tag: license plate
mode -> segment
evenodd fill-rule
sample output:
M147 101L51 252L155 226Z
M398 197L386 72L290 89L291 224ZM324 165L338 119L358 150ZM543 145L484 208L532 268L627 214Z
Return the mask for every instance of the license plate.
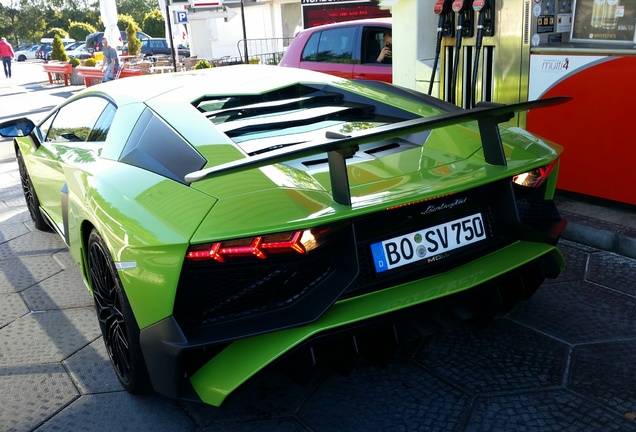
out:
M378 273L427 259L434 261L439 255L487 239L481 213L472 215L383 241L370 245L376 270Z

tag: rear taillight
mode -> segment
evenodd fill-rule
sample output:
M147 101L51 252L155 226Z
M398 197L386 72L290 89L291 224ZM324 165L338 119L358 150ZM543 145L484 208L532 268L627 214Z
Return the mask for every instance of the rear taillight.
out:
M186 255L186 259L199 260L214 260L220 262L225 262L234 258L251 258L266 259L272 255L283 254L290 254L295 255L304 254L318 247L319 243L318 238L328 232L330 228L321 228L272 234L205 244L191 246Z
M522 186L535 188L538 187L545 182L552 172L558 163L558 159L556 159L549 164L549 165L542 167L517 175L513 177L513 182L518 185Z

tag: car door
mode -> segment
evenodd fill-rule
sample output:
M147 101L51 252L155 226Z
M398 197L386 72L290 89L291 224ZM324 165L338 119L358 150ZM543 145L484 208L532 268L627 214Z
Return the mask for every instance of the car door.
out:
M355 56L356 52L355 48L357 43L357 26L353 26L341 27L319 31L311 35L306 44L301 55L299 67L303 69L307 69L321 72L349 79L353 78L354 63L357 61Z
M151 49L153 55L160 55L162 54L167 55L171 54L170 49L166 40L155 40L151 39L150 41L150 45Z
M361 28L361 36L358 40L360 45L361 59L359 63L354 64L352 75L353 79L368 80L377 80L392 83L392 64L377 63L377 58L381 49L384 45L384 36L387 32L391 32L391 27L365 26Z
M66 174L68 165L82 164L83 160L90 157L91 146L96 150L102 145L114 114L115 108L107 99L97 96L88 96L73 101L63 106L51 115L40 124L38 132L41 144L34 153L29 168L29 173L42 207L61 233L64 233L63 220L63 204L67 181Z

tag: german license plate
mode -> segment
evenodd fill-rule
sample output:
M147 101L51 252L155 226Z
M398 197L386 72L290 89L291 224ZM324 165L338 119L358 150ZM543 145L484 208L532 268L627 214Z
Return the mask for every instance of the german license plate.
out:
M487 237L484 227L482 216L479 212L465 217L376 243L371 245L372 256L378 273L427 259L430 260L442 254L486 239Z

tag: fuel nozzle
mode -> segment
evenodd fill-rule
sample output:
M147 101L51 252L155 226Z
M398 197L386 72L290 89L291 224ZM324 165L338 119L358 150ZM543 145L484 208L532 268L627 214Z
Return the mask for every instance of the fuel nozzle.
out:
M472 23L473 15L472 0L454 0L452 3L452 9L457 15L457 20L456 32L461 32L461 36L466 37L473 37L473 32Z
M431 96L439 59L441 51L441 42L443 37L454 37L454 15L451 8L452 0L438 0L434 6L434 13L439 16L437 31L437 37L435 55L429 86L428 94Z
M441 37L454 37L454 16L452 12L452 0L438 0L434 6L434 13L439 16L438 27L438 35L441 35Z
M480 53L484 36L492 36L494 32L494 20L492 20L494 8L494 0L473 0L472 7L475 13L478 13L477 24L477 31L476 36L474 61L470 91L471 95L471 106L475 106L477 77L480 57Z
M472 37L472 24L471 26L473 12L471 5L471 0L454 0L452 4L452 10L456 13L455 46L455 52L450 87L449 102L454 103L456 102L456 92L458 76L459 59L462 53L461 46L463 36Z
M472 4L472 7L475 12L479 12L485 7L486 3L486 1L484 0L474 0Z
M494 12L495 0L474 0L472 4L472 8L474 12L479 13L478 23L477 24L477 34L479 35L480 28L482 32L482 36L494 36L494 18L493 20Z

